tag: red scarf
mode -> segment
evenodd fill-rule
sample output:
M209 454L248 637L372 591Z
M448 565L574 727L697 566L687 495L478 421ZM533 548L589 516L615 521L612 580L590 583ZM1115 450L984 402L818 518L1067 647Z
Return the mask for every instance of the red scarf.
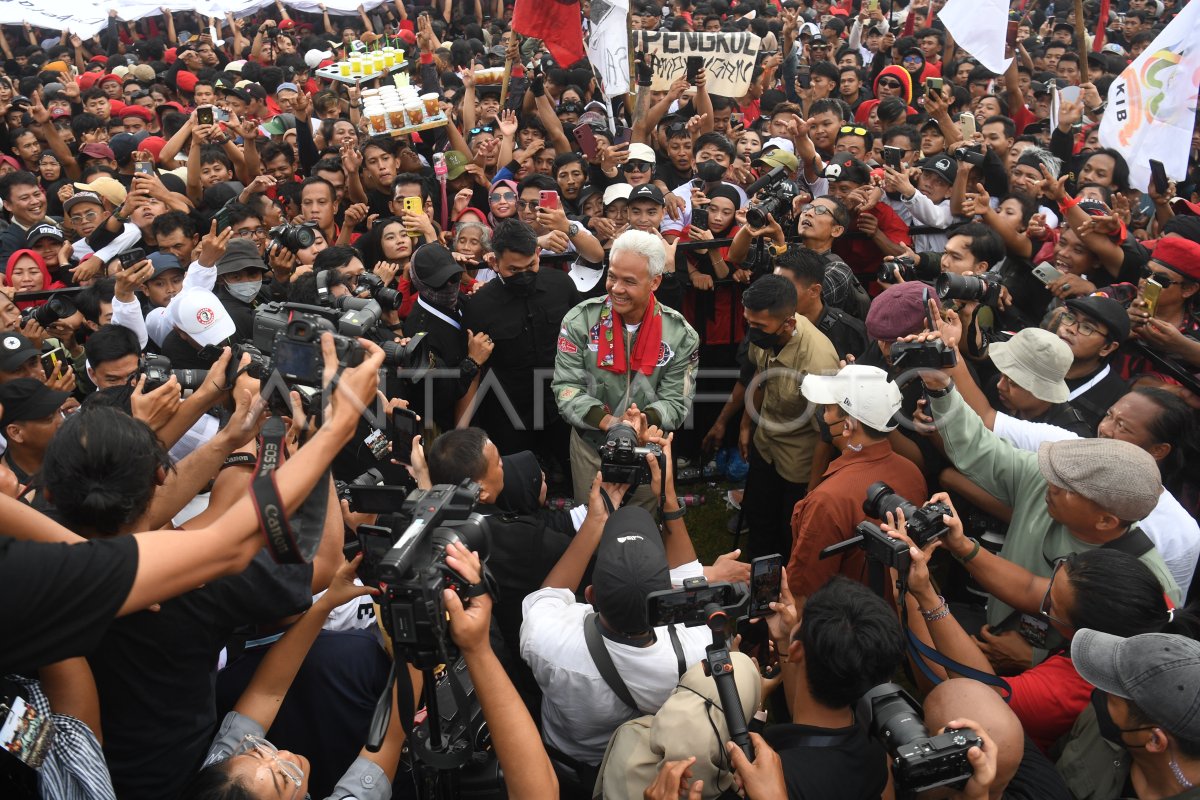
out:
M662 348L662 313L652 293L627 366L626 360L624 324L617 313L612 310L611 298L606 297L599 321L597 365L601 368L615 373L625 374L629 368L648 376L657 368Z

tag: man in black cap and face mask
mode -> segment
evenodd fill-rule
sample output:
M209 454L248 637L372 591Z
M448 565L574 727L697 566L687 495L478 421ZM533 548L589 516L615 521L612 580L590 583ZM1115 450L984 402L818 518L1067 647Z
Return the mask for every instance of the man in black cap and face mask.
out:
M477 414L477 423L490 432L500 452L505 455L527 449L557 456L562 464L566 464L568 427L559 418L548 379L553 372L558 334L564 315L581 300L570 277L559 269L540 269L538 236L532 227L518 219L501 220L492 235L492 252L485 257L498 276L463 302L463 321L469 329L490 336L494 344ZM539 392L542 398L541 415L535 414Z
M459 285L464 269L445 246L438 243L429 243L418 248L411 259L410 278L418 293L418 300L403 324L405 336L411 337L423 332L427 334L422 345L423 363L413 364L413 368L426 367L433 370L416 383L416 392L409 398L413 409L427 421L431 419L442 430L452 430L472 399L479 384L481 367L490 357L494 345L492 337L483 332L475 332L464 326L459 305Z

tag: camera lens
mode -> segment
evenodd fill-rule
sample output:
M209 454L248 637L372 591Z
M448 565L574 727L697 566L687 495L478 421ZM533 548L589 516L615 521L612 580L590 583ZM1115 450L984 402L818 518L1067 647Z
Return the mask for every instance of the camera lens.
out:
M904 498L894 493L890 486L881 481L873 484L868 487L866 499L863 505L864 512L875 519L885 520L888 512L895 514L898 510L903 512L907 520L911 519L918 509Z
M966 276L949 273L942 273L937 278L935 285L939 299L943 301L952 300L983 301L988 293L989 285L985 280L972 276Z

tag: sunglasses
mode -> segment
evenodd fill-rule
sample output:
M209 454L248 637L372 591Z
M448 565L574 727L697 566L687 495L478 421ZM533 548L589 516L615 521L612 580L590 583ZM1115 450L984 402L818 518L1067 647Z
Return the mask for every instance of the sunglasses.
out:
M533 200L531 201L518 201L519 207L525 210L536 210L539 206L541 200Z
M516 199L517 196L515 192L508 191L506 192L495 192L490 194L489 197L490 202L494 203L499 202L510 202Z
M890 80L881 80L878 85L882 88L895 88L897 89L902 88L902 84L898 81Z
M867 129L862 127L849 125L844 125L839 130L839 134L850 134L858 136L866 136L869 132Z
M469 131L469 135L475 135L485 133L492 133L495 129L491 126L485 126L473 128Z
M1143 267L1141 271L1142 278L1152 279L1165 289L1169 288L1174 285L1183 285L1186 281L1180 278L1173 278L1161 272L1157 272L1152 270L1147 267Z
M624 164L626 172L642 172L651 170L652 166L649 162L638 160L629 160Z

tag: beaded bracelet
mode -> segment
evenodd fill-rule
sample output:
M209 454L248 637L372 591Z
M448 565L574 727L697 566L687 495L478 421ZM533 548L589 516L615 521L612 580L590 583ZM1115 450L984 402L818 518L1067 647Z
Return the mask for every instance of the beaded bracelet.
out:
M944 597L938 595L939 604L929 611L921 610L922 617L928 622L936 621L949 615L949 610Z

